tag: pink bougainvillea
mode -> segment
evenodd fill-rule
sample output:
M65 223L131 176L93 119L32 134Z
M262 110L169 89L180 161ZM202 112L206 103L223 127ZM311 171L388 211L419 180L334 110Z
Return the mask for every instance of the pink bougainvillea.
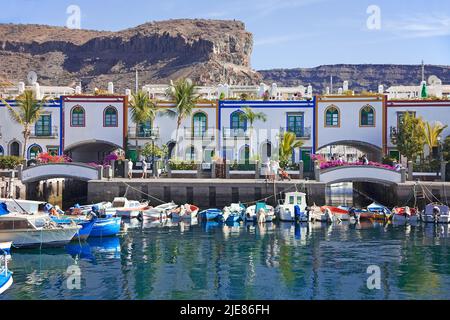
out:
M330 161L324 162L320 164L320 169L326 169L341 166L361 166L365 165L377 167L386 169L391 170L396 170L396 168L392 166L376 162L371 162L370 160L368 164L364 164L363 162L344 162L337 160L333 160L335 161Z

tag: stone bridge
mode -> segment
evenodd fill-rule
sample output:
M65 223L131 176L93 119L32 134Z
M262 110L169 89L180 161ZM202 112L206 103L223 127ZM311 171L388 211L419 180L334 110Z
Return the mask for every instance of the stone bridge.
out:
M323 169L318 170L319 172L317 181L329 184L344 182L351 182L355 181L362 182L371 182L389 185L401 183L406 181L406 174L405 169L401 169L401 171L396 171L380 167L365 165L345 165L331 168Z
M23 183L27 183L56 178L69 178L86 181L95 180L101 180L103 173L103 166L95 167L82 163L71 162L69 163L53 163L30 166L19 171L19 178Z

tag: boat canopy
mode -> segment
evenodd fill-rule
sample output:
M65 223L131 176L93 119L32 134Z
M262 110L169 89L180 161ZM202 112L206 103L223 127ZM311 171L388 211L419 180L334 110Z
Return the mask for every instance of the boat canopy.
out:
M9 214L10 213L8 209L7 208L7 204L5 202L1 202L0 205L0 216L3 215Z

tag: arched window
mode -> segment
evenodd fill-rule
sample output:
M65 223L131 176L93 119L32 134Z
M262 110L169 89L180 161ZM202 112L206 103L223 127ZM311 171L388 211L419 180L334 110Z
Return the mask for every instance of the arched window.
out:
M106 108L104 112L104 127L117 127L118 125L118 120L117 109L111 106L110 106Z
M369 105L365 105L360 111L360 126L375 126L375 111L373 107Z
M232 113L230 119L230 123L231 129L237 130L241 130L245 131L247 128L247 119L243 116L243 112L238 110Z
M192 133L194 137L200 137L204 136L207 130L207 115L203 112L198 112L193 115L193 129L192 127L193 132Z
M340 125L340 117L339 110L336 106L332 105L325 110L325 126L328 127L339 127Z
M71 126L74 127L85 127L85 111L83 107L79 106L76 106L72 108L71 115Z
M36 144L32 144L28 149L28 160L35 159L37 158L38 154L42 152L42 148L38 145Z
M0 146L0 156L4 156L4 150L2 146Z
M20 146L18 142L16 141L14 141L10 144L9 149L9 155L14 156L20 156Z
M191 146L186 149L186 160L189 161L194 161L196 159L196 155L195 148L194 146Z
M239 163L243 163L248 164L250 159L250 148L247 144L240 149L239 156Z

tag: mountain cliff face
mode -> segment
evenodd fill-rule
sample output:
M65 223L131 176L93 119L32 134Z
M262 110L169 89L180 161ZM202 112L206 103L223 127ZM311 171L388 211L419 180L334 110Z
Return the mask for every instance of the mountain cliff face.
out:
M419 85L421 80L421 65L368 64L360 65L339 64L337 65L326 65L313 68L279 69L265 70L257 71L263 76L265 83L271 83L275 82L279 85L292 86L301 84L305 85L312 84L314 92L319 93L325 92L327 86L330 87L330 76L333 76L333 86L335 93L346 79L349 83L349 89L359 92L364 91L370 91L377 92L379 84L383 84L386 90L389 86L400 85ZM425 65L425 80L431 75L435 75L442 80L443 84L450 84L450 66L443 66Z
M213 84L231 82L238 84L255 84L261 81L261 76L250 68L250 58L253 42L251 33L247 32L243 23L238 21L208 20L186 20L182 19L148 23L118 32L108 32L84 30L71 30L66 28L34 25L0 25L0 76L13 81L24 81L29 71L35 71L38 75L38 83L45 84L73 85L81 81L84 89L105 88L108 81L114 81L117 92L134 86L135 70L139 70L139 84L158 83L167 83L180 77L188 77L198 84Z

